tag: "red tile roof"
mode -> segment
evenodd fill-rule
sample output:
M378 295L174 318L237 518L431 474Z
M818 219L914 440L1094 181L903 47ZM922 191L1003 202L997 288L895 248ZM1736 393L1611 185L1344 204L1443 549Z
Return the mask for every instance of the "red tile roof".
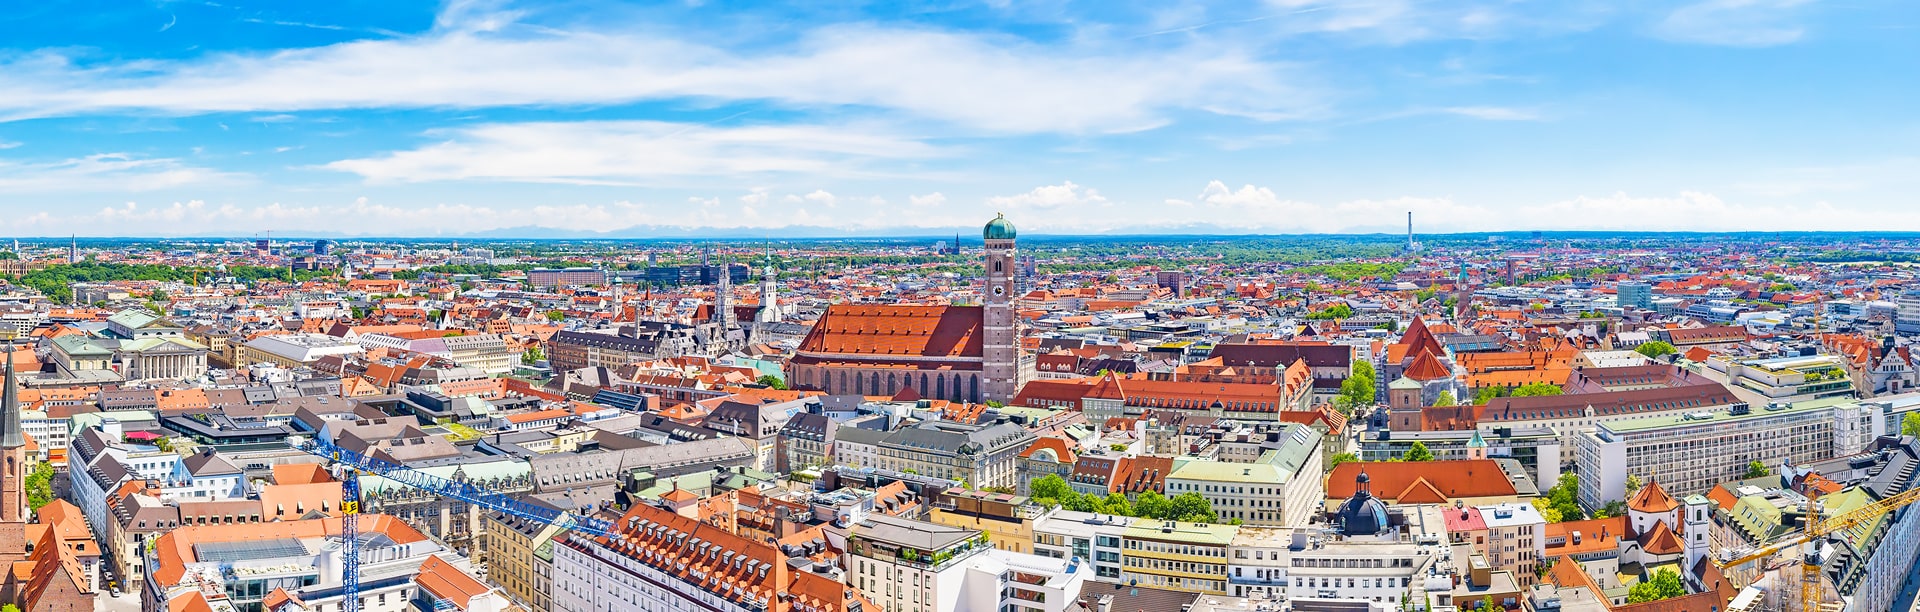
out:
M798 347L798 352L842 356L957 357L979 357L982 353L983 308L974 306L871 305L837 304L829 307Z
M1351 498L1356 488L1356 476L1363 471L1369 476L1371 493L1377 497L1403 504L1416 503L1439 503L1454 499L1511 496L1516 494L1515 488L1493 459L1422 462L1346 462L1335 467L1327 477L1326 497L1336 499ZM1410 500L1400 497L1409 493L1430 495L1437 494L1444 499L1423 497Z
M1646 513L1668 513L1679 507L1679 503L1655 481L1648 481L1634 496L1627 505L1630 510Z
M1422 351L1404 373L1408 378L1420 381L1429 381L1447 378L1451 376L1451 371L1439 361L1434 352Z

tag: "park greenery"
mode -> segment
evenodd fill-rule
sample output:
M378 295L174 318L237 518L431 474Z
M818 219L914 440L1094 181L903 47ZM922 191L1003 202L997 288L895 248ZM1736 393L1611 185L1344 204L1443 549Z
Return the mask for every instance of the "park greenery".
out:
M1683 596L1687 594L1678 573L1669 568L1663 567L1656 571L1652 578L1634 585L1630 589L1628 595L1628 603L1638 603L1663 600Z
M1350 318L1354 316L1354 312L1348 304L1343 302L1334 304L1328 307L1310 312L1304 317L1310 320L1336 320Z
M1358 409L1372 404L1377 393L1375 371L1371 365L1364 361L1355 361L1348 377L1341 385L1339 392L1334 401L1335 406L1350 417Z
M30 508L36 511L53 500L51 485L55 473L51 464L44 462L37 462L26 477L25 481Z
M1501 387L1483 387L1474 392L1474 405L1485 405L1493 398L1506 397L1554 396L1564 394L1564 389L1559 386L1543 382L1537 382L1513 388Z
M1671 344L1664 341L1651 341L1640 345L1633 350L1649 358L1657 358L1665 355L1677 353L1679 351Z
M1401 459L1408 462L1420 462L1435 461L1435 456L1423 442L1415 441L1403 455Z
M1562 473L1555 485L1547 490L1544 496L1536 498L1532 502L1546 521L1554 523L1581 519L1584 515L1582 508L1578 505L1576 496L1579 485L1579 477L1572 473Z
M1073 490L1065 480L1057 475L1048 475L1031 482L1030 496L1036 504L1077 511L1186 522L1219 523L1217 514L1205 498L1194 492L1182 493L1171 498L1154 491L1139 492L1132 500L1117 492L1105 496L1085 495Z

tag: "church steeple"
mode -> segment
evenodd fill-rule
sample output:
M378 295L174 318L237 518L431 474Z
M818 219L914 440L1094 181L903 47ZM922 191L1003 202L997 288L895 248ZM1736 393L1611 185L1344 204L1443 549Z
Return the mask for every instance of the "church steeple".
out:
M4 372L4 390L0 392L0 421L0 449L14 449L26 446L17 395L12 343L8 342Z

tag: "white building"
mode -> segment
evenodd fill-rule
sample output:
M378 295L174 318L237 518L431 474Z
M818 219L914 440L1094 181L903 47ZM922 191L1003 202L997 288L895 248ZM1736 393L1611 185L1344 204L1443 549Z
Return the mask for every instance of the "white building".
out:
M1705 494L1717 483L1740 478L1754 460L1776 469L1785 462L1797 465L1858 453L1886 431L1877 406L1841 397L1754 409L1737 409L1724 413L1703 411L1631 420L1603 422L1576 437L1576 460L1580 475L1579 502L1590 509L1624 497L1627 475L1635 475L1643 481L1656 481L1675 495Z
M1188 461L1166 476L1165 494L1169 497L1191 492L1197 493L1208 500L1221 521L1241 520L1244 524L1272 526L1305 525L1315 514L1315 510L1324 500L1321 449L1322 437L1309 428L1291 423L1284 435L1281 449L1268 451L1255 463L1241 463L1201 459Z
M1137 520L1132 517L1055 509L1033 521L1033 549L1035 554L1061 559L1082 558L1093 565L1093 581L1118 582L1121 574L1122 539L1126 529Z

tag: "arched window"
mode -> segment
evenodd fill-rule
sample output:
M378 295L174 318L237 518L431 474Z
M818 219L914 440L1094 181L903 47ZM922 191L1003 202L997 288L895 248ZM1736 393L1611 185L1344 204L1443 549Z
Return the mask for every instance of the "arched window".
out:
M936 384L934 397L941 399L951 399L951 397L947 392L947 378L944 373L936 375Z
M971 389L970 393L972 402L980 402L979 377L976 373L975 375L970 376L970 383Z
M881 395L880 386L880 375L876 372L871 375L869 383L869 395Z
M993 264L993 272L1003 272L1003 261L996 260Z
M931 388L928 383L928 377L924 372L920 374L920 380L917 389L918 393L923 396L927 396Z

